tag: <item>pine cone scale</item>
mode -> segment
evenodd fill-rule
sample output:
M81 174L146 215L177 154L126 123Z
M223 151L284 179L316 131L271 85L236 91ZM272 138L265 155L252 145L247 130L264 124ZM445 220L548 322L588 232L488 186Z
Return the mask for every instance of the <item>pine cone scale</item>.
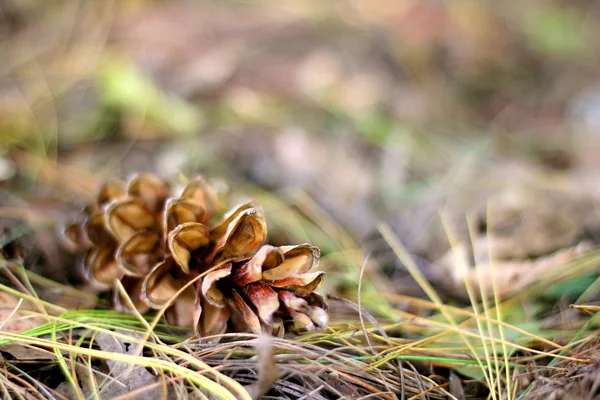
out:
M193 222L187 222L178 226L168 234L168 246L170 251L176 262L182 269L185 273L189 273L190 269L189 264L193 251L200 249L202 247L207 247L210 241L208 237L209 233L207 227L202 224Z
M257 334L261 333L262 329L259 318L256 314L245 301L237 291L234 288L232 291L232 298L229 302L233 304L232 308L240 314L243 321L250 331Z
M284 249L280 249L283 254L283 259L279 264L273 265L269 265L268 268L263 270L263 279L274 281L283 279L306 272L316 265L320 256L320 255L317 247L306 244L295 246L288 247L287 245Z
M116 255L117 260L124 274L131 276L142 277L148 274L149 268L159 261L161 253L159 246L160 238L156 232L145 230L137 232L119 246Z
M202 281L201 288L202 295L210 304L221 308L225 306L225 300L222 291L218 289L216 285L218 281L231 275L232 266L229 262L208 273Z
M298 296L306 296L313 292L322 283L326 276L325 272L317 271L317 272L302 274L303 275L291 276L280 280L272 281L267 281L269 285L275 288L280 288L292 292Z
M150 229L154 227L155 223L155 219L151 212L140 199L134 198L110 203L105 211L107 225L114 238L120 243L126 240L137 231L145 229Z
M154 267L144 279L142 290L142 299L152 308L159 309L166 305L171 298L185 285L185 280L177 276L177 270L172 259L167 259Z
M262 270L261 265L258 261L254 261L255 255L251 260L244 263L235 270L232 274L232 280L235 285L240 286L244 286L251 283L260 281L262 278Z
M277 292L271 288L268 284L261 282L257 282L243 287L243 292L257 310L259 318L267 324L272 324L273 316L280 306L280 304Z

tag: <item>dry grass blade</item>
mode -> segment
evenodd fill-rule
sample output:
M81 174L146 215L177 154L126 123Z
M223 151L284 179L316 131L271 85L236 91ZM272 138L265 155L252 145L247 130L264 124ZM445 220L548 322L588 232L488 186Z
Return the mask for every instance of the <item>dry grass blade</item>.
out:
M443 305L441 300L431 285L427 281L418 268L404 247L402 246L388 226L383 224L378 227L383 236L395 253L406 266L409 272L413 278L425 292L430 299L438 306ZM451 329L459 334L469 349L474 358L478 360L480 359L476 356L476 352L471 343L466 337L471 333L457 328L457 324L455 318L440 307L440 310L444 316L444 317L450 324ZM479 365L482 371L486 374L486 368L480 361Z
M520 364L526 365L533 359L529 357L510 357L511 352L520 351L538 358L545 357L551 360L563 360L580 364L587 362L571 350L525 330L502 321L502 310L505 304L500 301L495 282L492 283L494 307L487 303L489 293L483 292L476 296L468 281L464 281L471 300L473 311L464 310L443 304L433 289L418 270L411 258L386 225L380 225L380 232L415 280L427 294L431 301L420 300L399 295L388 295L391 300L397 299L439 311L441 316L449 323L440 322L434 318L422 317L397 309L397 315L415 324L422 324L428 331L441 332L412 343L396 345L380 352L377 360L370 364L369 368L378 368L393 359L411 351L423 351L427 346L457 334L466 346L472 358L478 365L489 387L491 398L498 399L506 395L510 400L518 392L514 373L511 377L510 369ZM538 343L544 343L554 349L553 351L540 350L508 340L504 330L515 332ZM474 323L478 332L473 332L467 327ZM482 299L482 314L479 310L478 297ZM448 230L451 243L455 243L452 232ZM564 355L566 353L576 354L576 358ZM478 355L483 350L483 358ZM495 312L495 319L491 316Z
M154 368L172 372L207 390L219 398L226 399L250 399L248 393L234 381L216 371L205 364L183 352L163 346L145 343L130 336L82 324L80 325L129 341L136 342L154 350L161 351L184 360L205 373L210 373L219 381L226 384L230 390L205 377L201 374L189 368L161 359L125 354L118 354L61 343L55 340L48 340L4 332L0 332L0 338L14 340L19 342L60 351L64 351L106 360L114 360L139 366ZM56 318L57 322L69 323L69 321Z

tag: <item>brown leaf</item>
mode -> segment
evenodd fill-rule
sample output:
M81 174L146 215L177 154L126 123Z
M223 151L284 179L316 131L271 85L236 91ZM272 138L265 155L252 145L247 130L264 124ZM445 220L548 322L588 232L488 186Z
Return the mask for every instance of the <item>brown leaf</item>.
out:
M21 361L38 360L54 360L56 356L53 352L45 349L40 349L33 346L26 345L19 343L12 343L10 344L0 345L0 352L8 353L12 356L17 360ZM40 324L36 326L33 326L29 329L39 326ZM7 331L4 327L2 331ZM26 329L21 329L22 331ZM2 358L0 355L0 360Z
M582 242L575 246L569 247L544 256L533 259L519 260L496 260L490 261L489 254L495 254L496 239L492 237L482 236L475 241L478 252L484 255L475 258L477 266L471 266L471 254L468 246L464 243L459 243L441 259L436 261L435 265L448 286L455 294L468 298L465 281L475 289L476 297L486 292L489 296L494 292L492 284L496 284L498 289L497 295L504 299L525 289L529 286L539 281L541 276L550 277L553 271L556 271L593 247L589 242ZM492 245L492 250L487 247Z
M128 199L114 202L108 205L105 211L108 226L111 233L116 240L120 243L126 240L137 231L153 228L155 221L154 216L141 199L135 198Z
M120 245L117 251L116 258L124 273L128 275L140 277L144 276L149 272L150 268L154 266L159 259L159 254L157 253L160 237L155 231L143 230L135 233Z
M196 250L209 244L209 233L208 228L204 225L199 223L189 222L180 225L168 234L168 243L169 249L175 260L185 273L189 273L189 262L191 258L191 253Z
M270 324L272 321L273 315L279 308L280 303L277 292L276 292L268 285L262 282L258 282L243 287L242 289L248 298L256 308L259 316L265 323Z
M167 387L159 383L161 378L152 374L148 369L125 362L108 359L106 362L110 375L110 379L104 379L104 384L99 388L94 388L96 396L102 399L130 398L155 400L153 399L167 399ZM104 332L101 332L94 336L94 339L102 351L115 354L122 354L132 356L137 355L140 350L140 345L134 342L132 343ZM81 375L79 370L76 370L78 376L81 376L81 381L93 381L94 379L88 375ZM133 332L127 331L117 331L130 337ZM140 340L141 336L133 333L133 337ZM145 390L144 388L155 386L152 390ZM137 390L137 395L131 395ZM83 371L87 370L83 367Z
M285 261L269 269L267 265L263 267L263 279L272 281L284 279L296 275L302 274L318 264L320 255L320 251L317 247L308 244L304 244L296 246L283 246L280 248L283 252Z
M450 371L449 382L449 390L452 395L458 400L466 400L463 384L460 377L453 371Z
M14 295L4 292L0 292L0 331L15 333L19 333L42 325L47 322L42 318L30 315L29 313L23 312L23 310L31 310L34 306L24 300L19 306L20 299ZM0 347L0 350L4 351L4 347ZM15 312L18 305L19 309Z

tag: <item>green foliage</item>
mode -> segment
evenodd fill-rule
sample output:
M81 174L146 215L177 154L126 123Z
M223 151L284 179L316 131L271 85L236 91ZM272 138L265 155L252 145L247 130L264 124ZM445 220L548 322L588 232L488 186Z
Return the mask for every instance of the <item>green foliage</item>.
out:
M585 50L585 40L583 20L583 16L574 10L568 9L549 8L538 10L531 15L527 21L526 26L526 31L533 46L538 51L552 55L571 55L579 53Z
M162 90L148 77L143 74L132 62L109 57L98 73L98 85L101 98L105 105L131 114L143 120L148 119L162 129L185 135L195 134L203 124L203 118L199 110L188 103L166 93Z

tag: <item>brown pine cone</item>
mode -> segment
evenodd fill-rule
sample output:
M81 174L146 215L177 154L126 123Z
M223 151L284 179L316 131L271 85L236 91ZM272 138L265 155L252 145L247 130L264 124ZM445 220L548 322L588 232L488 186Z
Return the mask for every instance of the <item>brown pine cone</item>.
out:
M133 177L126 185L119 182L107 182L101 188L95 204L85 209L83 222L66 227L65 235L77 248L88 250L83 262L88 278L102 287L110 290L119 279L138 311L142 313L171 304L165 313L167 320L176 325L194 327L196 335L203 336L231 331L267 332L282 335L286 327L290 330L311 330L327 326L328 319L325 301L313 291L325 278L324 272L307 272L318 263L320 253L317 247L307 245L276 247L265 245L253 255L266 238L267 230L262 208L255 202L248 202L233 209L218 222L212 223L220 208L213 190L200 176L192 180L176 196L167 184L150 174L141 174ZM128 311L118 291L114 290L114 305L117 310ZM200 275L199 279L183 291L184 286Z

